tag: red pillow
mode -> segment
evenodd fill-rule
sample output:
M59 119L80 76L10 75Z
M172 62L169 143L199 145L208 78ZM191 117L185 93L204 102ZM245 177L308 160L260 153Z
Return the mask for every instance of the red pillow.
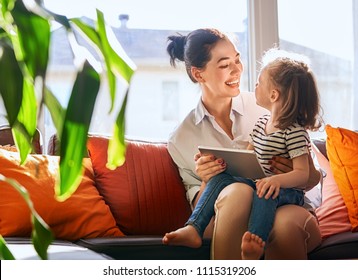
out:
M191 210L185 196L185 190L178 171L167 150L165 143L153 143L137 141L127 141L126 160L122 166L114 170L110 170L106 168L107 158L108 139L103 137L91 136L88 142L88 149L96 177L96 181L98 189L110 207L120 229L126 234L136 235L147 234L160 235L183 226L190 214Z
M0 150L0 173L6 177L14 179L29 191L30 197L33 202L35 209L51 228L56 238L73 241L82 238L109 237L110 236L123 236L123 234L118 228L108 206L98 192L95 186L92 167L89 159L84 159L85 171L82 181L75 193L68 199L64 202L60 202L55 199L54 192L54 188L58 173L59 167L59 157L42 155L29 155L25 165L20 166L18 153ZM12 236L19 237L30 237L31 231L30 212L26 203L19 193L11 186L4 182L0 181L0 234L6 237Z
M351 231L351 225L348 217L348 213L347 209L334 178L330 165L326 157L313 145L312 146L313 150L317 158L319 164L322 169L326 172L326 176L323 180L322 197L322 202L321 206L316 209L316 213L319 223L322 238L326 238L332 235L337 234L343 232Z

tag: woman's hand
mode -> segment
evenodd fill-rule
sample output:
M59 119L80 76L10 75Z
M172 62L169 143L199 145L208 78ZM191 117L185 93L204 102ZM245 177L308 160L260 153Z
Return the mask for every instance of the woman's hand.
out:
M322 174L321 173L316 167L313 162L313 160L311 156L309 156L309 175L308 182L307 182L305 190L308 191L318 184L320 182Z
M271 166L271 171L272 171L276 174L281 174L289 172L293 170L293 164L291 159L280 157L274 156L270 162Z
M200 153L197 153L194 158L196 165L195 171L204 183L208 182L210 178L222 172L226 169L226 163L221 158L217 159L212 155L204 155Z

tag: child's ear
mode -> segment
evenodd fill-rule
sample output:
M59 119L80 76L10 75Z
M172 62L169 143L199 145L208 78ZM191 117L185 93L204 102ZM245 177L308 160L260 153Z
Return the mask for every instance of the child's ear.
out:
M206 82L205 81L201 74L202 72L199 68L193 67L191 69L192 76L200 83L202 82Z
M276 89L272 89L270 93L270 98L271 102L275 102L278 101L278 100L280 96L280 92Z

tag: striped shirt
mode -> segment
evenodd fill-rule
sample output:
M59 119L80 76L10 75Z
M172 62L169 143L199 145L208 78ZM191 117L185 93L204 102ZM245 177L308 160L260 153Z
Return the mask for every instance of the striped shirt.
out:
M267 176L274 174L270 169L269 159L270 161L273 156L278 156L292 159L301 155L310 153L310 139L307 131L303 127L296 123L283 130L279 130L269 134L265 132L266 125L270 117L269 115L263 115L257 122L251 135L251 143L253 146L259 160Z

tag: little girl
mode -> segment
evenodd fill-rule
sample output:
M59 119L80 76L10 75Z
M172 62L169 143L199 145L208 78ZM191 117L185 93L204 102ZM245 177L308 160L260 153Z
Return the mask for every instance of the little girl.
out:
M200 247L202 243L202 237L205 229L214 214L214 203L221 190L233 182L240 182L248 184L255 190L252 205L248 228L242 239L242 259L259 259L263 255L265 243L272 228L277 207L287 204L303 205L304 197L304 187L308 180L309 170L310 142L306 129L317 130L321 125L319 113L320 109L318 91L313 74L303 57L275 49L265 52L263 59L263 65L255 89L256 103L269 110L270 114L262 117L258 120L251 135L251 139L248 149L254 149L260 162L264 169L267 177L256 181L247 178L235 177L223 172L211 178L208 182L192 214L184 227L166 234L163 238L163 243L170 245L181 245L191 247ZM270 162L275 155L292 159L292 171L282 174L275 174L271 171Z

